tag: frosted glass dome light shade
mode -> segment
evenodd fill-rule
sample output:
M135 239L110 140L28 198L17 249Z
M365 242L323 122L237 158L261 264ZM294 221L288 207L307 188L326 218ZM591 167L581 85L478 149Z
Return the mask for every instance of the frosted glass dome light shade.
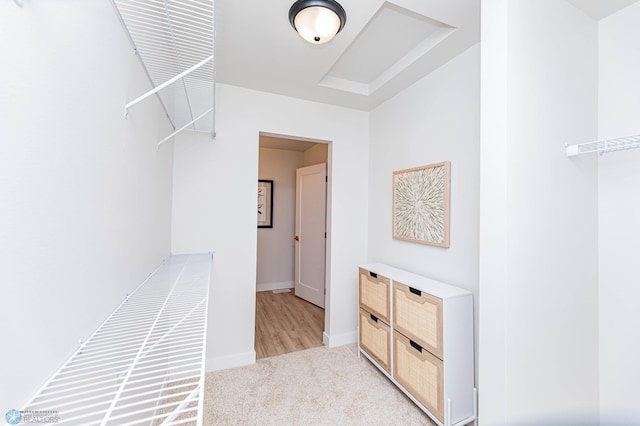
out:
M333 0L297 0L291 7L289 13L289 19L291 24L303 39L313 44L321 44L329 41L344 27L346 20L346 13L340 4Z
M304 9L296 15L294 22L294 26L302 38L311 43L320 44L324 43L332 39L337 33L340 27L340 18L332 11L322 7L315 6Z

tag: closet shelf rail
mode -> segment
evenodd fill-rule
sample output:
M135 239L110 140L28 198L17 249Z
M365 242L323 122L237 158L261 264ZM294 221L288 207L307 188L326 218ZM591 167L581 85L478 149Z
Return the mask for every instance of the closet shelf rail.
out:
M203 421L204 377L208 298L212 253L170 256L115 309L112 313L28 402L21 412L34 413L47 413L56 418L56 423L68 425L169 425L189 423L201 426Z
M619 151L631 149L640 148L640 135L633 135L624 137L591 142L566 146L566 153L567 157L596 152L602 154L615 151Z

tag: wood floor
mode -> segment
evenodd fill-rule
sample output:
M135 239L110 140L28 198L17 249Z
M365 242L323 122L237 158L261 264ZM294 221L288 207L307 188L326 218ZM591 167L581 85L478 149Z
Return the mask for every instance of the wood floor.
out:
M324 328L324 310L306 301L295 296L293 292L277 293L270 291L256 292L256 319L255 342L256 358L259 359L315 347L322 346L322 335Z

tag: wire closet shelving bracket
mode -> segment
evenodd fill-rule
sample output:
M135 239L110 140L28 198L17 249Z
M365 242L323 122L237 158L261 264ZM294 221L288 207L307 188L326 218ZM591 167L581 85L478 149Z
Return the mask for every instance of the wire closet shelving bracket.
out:
M154 95L158 98L174 131L166 137L158 141L158 147L184 130L209 133L215 139L215 32L214 28L215 12L215 0L160 0L152 1L130 0L111 0L115 11L153 88L140 96L124 105L124 115L126 119L131 107ZM174 105L171 114L165 105Z
M640 135L633 135L624 137L591 142L566 146L566 153L567 157L576 156L582 154L597 152L601 154L610 152L626 150L640 148Z

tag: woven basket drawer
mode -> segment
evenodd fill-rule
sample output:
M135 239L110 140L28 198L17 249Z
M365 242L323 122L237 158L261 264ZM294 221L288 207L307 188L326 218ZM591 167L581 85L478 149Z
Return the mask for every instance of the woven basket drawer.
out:
M376 321L371 314L363 309L360 309L360 325L359 330L360 336L360 347L366 351L370 355L388 372L390 372L390 327L379 319Z
M384 321L388 324L390 320L389 283L389 279L366 270L359 268L359 302L360 306Z
M442 314L442 300L429 294L422 292L400 283L394 281L393 287L394 315L393 321L395 329L401 332L412 340L428 350L434 355L442 359L443 355Z
M443 361L431 354L426 350L399 333L394 333L394 378L442 422L444 422L443 391Z

